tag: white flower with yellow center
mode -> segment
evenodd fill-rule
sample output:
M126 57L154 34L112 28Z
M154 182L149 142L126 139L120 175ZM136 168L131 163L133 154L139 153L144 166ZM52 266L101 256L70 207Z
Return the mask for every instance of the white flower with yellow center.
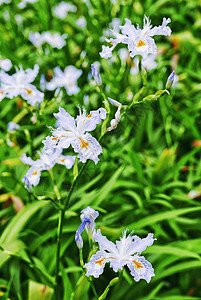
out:
M134 278L135 281L139 281L140 279L144 279L148 282L150 282L152 276L155 276L154 271L151 264L142 256L140 256L141 252L145 250L147 246L151 246L155 240L152 233L149 233L147 237L142 239L135 235L133 236L129 234L126 238L126 230L123 234L123 237L115 244L107 239L104 235L103 237L99 228L93 236L94 239L99 245L100 250L95 253L91 258L89 262L84 265L87 270L86 277L91 275L97 278L103 273L105 264L110 261L110 266L116 273L118 270L122 270L123 266L127 265L130 270L131 274Z
M0 83L1 81L0 90L0 101L4 98L6 97L11 99L20 95L23 99L27 100L29 104L33 106L37 103L39 103L43 101L44 94L41 92L33 85L31 83L35 78L37 75L39 70L39 66L35 65L33 70L31 69L27 69L24 71L21 66L17 69L15 74L11 75L9 75L3 71L0 72Z
M64 72L59 68L61 67L56 67L54 70L55 75L50 82L47 83L46 88L49 90L53 90L59 87L65 87L67 94L70 95L77 94L79 91L80 90L78 86L77 85L77 81L80 76L81 76L82 72L82 71L71 65L65 68Z
M73 165L75 161L76 156L65 156L61 154L63 149L59 148L57 149L51 149L47 150L43 148L41 152L38 152L40 158L35 161L34 161L29 157L27 157L25 153L23 154L22 158L20 158L23 163L31 166L29 170L27 172L22 181L25 182L26 187L30 190L30 186L34 186L38 185L39 181L40 181L41 171L46 170L50 170L56 163L64 165L67 169L70 169Z
M112 56L112 51L118 43L123 43L128 45L128 49L132 58L136 55L141 55L144 59L149 53L156 54L157 52L157 47L153 38L152 37L156 35L161 35L170 36L171 30L167 24L171 22L170 18L163 18L162 26L155 26L153 29L150 21L145 15L144 20L144 25L142 30L138 24L136 29L134 25L132 25L130 19L125 19L126 24L120 27L122 34L119 33L113 30L111 31L114 37L114 38L107 39L105 40L113 46L111 47L107 46L103 46L101 53L100 51L100 56L107 59Z
M48 136L44 142L46 149L51 148L57 147L62 148L67 148L71 145L75 152L79 153L78 156L81 162L85 163L87 159L93 160L96 164L99 160L98 155L102 153L102 149L100 145L96 139L90 134L86 131L93 131L96 127L96 125L100 123L102 119L106 119L106 111L103 107L95 111L90 111L89 115L87 115L85 110L77 116L76 120L64 109L60 107L59 109L59 113L53 115L57 118L59 127L52 131L52 137Z

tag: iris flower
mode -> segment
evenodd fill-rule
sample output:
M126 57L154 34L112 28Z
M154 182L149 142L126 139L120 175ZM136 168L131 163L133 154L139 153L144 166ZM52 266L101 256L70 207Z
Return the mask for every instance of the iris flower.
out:
M54 70L55 75L50 82L47 83L46 88L49 90L53 90L59 87L65 87L67 94L70 95L77 94L79 91L80 90L78 86L77 85L77 81L80 76L81 76L82 72L82 70L79 70L75 67L71 65L65 68L64 72L59 68L61 67L56 67Z
M128 45L128 49L132 58L136 55L141 55L144 59L149 53L153 54L157 54L157 47L153 38L152 37L156 35L161 35L170 36L171 32L170 27L166 25L171 22L170 18L163 18L162 26L156 26L152 28L151 21L145 15L144 20L144 25L142 29L141 29L138 24L136 29L134 25L132 25L130 20L126 18L124 25L120 27L122 33L118 33L117 31L113 30L111 31L114 37L109 39L104 39L113 46L112 47L106 46L102 46L102 52L100 52L100 56L107 59L112 56L112 52L116 45L120 43L126 44Z
M95 111L90 111L89 115L87 115L85 109L78 115L76 119L75 119L64 109L60 107L59 109L59 113L54 114L58 121L58 129L52 129L52 137L48 136L43 142L47 150L56 147L63 148L67 148L71 145L76 153L80 153L77 155L81 162L85 163L87 159L93 160L96 165L99 160L98 155L102 153L102 149L100 145L96 139L92 135L87 132L92 131L96 128L96 125L100 123L102 119L106 119L106 111L103 107Z
M135 281L139 281L140 279L144 279L148 282L150 282L152 276L155 276L154 271L151 264L142 256L141 257L141 252L145 250L147 246L151 246L155 239L153 239L153 234L149 233L146 238L141 239L136 235L132 236L130 233L127 237L126 234L126 230L123 234L122 238L114 244L113 242L109 241L106 237L102 235L99 228L96 233L94 233L93 237L95 241L99 244L99 249L91 258L89 262L84 265L87 270L86 277L91 275L97 278L103 273L104 269L106 263L110 262L110 266L116 273L118 270L122 270L123 266L127 265L130 270L131 274L134 278Z
M43 151L39 152L38 151L40 158L35 161L34 161L24 153L21 159L23 163L31 166L29 170L27 172L22 181L25 182L25 186L30 190L30 188L29 187L33 185L34 186L38 185L39 181L40 181L41 171L46 170L50 170L56 163L64 165L67 169L70 169L73 165L75 161L76 156L65 156L60 153L62 153L62 149L57 148L59 149L55 149L47 150L43 149L41 150Z
M24 71L20 65L20 69L17 69L15 74L11 75L9 75L3 71L0 72L0 80L1 84L0 89L0 101L4 98L6 97L11 99L20 95L23 99L27 100L29 104L33 106L38 102L40 102L39 103L43 101L44 94L41 92L33 85L31 83L35 78L37 75L39 70L39 66L35 65L33 70L31 69L27 69Z

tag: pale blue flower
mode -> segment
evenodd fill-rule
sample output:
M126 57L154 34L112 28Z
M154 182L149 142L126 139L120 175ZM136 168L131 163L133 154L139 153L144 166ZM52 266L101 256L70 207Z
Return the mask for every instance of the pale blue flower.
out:
M9 121L8 126L7 128L8 132L13 132L19 129L20 126L14 122L10 122Z
M31 82L34 81L34 80L37 75L39 70L39 67L36 63L33 70L31 69L27 69L24 71L20 65L20 69L16 69L16 73L12 75L9 75L3 71L0 72L0 80L1 84L0 89L0 101L4 98L6 97L11 99L20 95L23 99L27 100L29 104L33 106L37 103L39 103L43 101L44 94L38 90L37 89Z
M116 46L116 45L120 43L127 44L130 55L132 58L136 55L141 55L144 59L149 53L156 54L157 52L157 47L153 38L152 37L156 35L164 35L166 36L171 34L171 29L167 25L172 20L164 18L161 26L155 26L153 29L150 21L145 15L144 20L144 25L142 29L141 29L138 24L136 29L134 25L132 25L130 19L125 19L125 25L119 27L122 33L118 33L118 31L114 30L110 30L114 37L115 38L105 39L108 43L112 44L112 47L107 46L103 46L101 53L100 51L100 56L107 59L112 56L112 51Z
M47 150L55 147L63 148L67 148L71 145L75 152L79 153L78 156L81 162L85 163L87 159L93 160L96 164L99 160L98 155L102 153L102 149L100 145L96 139L92 135L87 132L92 131L96 128L96 125L100 123L102 119L106 119L106 111L103 107L95 111L90 111L89 115L87 115L85 109L78 115L76 119L75 119L64 109L60 107L59 109L59 113L53 115L57 118L59 127L56 129L52 129L52 137L48 137L43 142Z
M64 47L66 43L65 39L67 38L67 34L60 35L59 33L44 32L40 34L39 32L30 32L29 35L29 39L36 47L40 47L43 43L47 43L54 48L56 48L60 49Z
M28 3L34 3L38 1L39 0L22 0L18 5L19 8L23 9L26 5Z
M74 5L70 3L67 3L63 1L58 4L58 5L53 8L53 14L57 17L61 19L65 19L69 11L71 12L75 12L77 11L77 7Z
M8 59L2 59L4 60L0 60L0 69L1 69L7 72L8 71L11 69L12 65L11 61Z
M87 23L85 18L83 17L81 17L76 20L76 25L80 27L81 28L85 28Z
M90 207L88 205L88 207L81 211L81 218L82 222L77 231L76 230L75 240L78 248L81 249L83 246L83 241L81 235L85 228L90 238L93 238L93 234L95 229L95 220L99 215L98 211L96 211Z
M152 233L149 233L147 237L142 239L136 235L132 236L130 233L126 238L126 230L123 234L123 237L115 244L107 239L104 235L103 237L99 228L93 235L94 240L99 244L99 249L91 258L89 262L84 265L87 270L86 277L91 275L97 278L103 273L105 264L110 261L110 266L116 273L118 270L122 270L123 266L127 266L130 270L131 274L134 278L135 281L139 281L140 279L144 279L148 282L150 282L152 276L155 276L154 271L151 264L142 256L140 256L141 252L145 250L147 246L151 246L155 240Z
M65 68L64 72L59 68L61 67L56 67L54 70L55 75L50 82L47 83L46 88L49 90L53 90L57 88L65 87L67 94L70 95L77 94L80 90L78 86L77 85L77 81L80 76L81 76L82 72L82 71L71 65Z
M24 181L26 186L27 186L26 182L29 182L29 185L33 185L34 186L38 185L39 181L40 181L41 171L46 170L50 170L56 163L64 165L67 169L70 169L73 165L75 161L76 156L65 156L61 154L63 150L59 148L55 149L49 149L47 150L43 148L40 153L39 151L38 153L40 157L40 158L35 161L34 161L29 157L27 157L25 153L23 154L22 158L20 158L23 163L31 166L29 170L27 172L22 181Z

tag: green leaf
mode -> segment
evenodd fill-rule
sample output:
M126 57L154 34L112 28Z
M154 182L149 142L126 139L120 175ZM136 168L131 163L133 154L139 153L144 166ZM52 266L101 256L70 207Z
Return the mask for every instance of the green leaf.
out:
M29 283L28 300L51 300L53 295L54 291L53 289L49 287L33 281L29 280Z

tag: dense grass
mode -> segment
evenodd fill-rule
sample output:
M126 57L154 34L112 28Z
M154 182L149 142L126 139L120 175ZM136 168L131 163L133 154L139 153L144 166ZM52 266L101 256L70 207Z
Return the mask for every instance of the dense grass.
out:
M170 38L156 37L158 49L163 53L157 59L158 67L148 72L147 85L139 100L164 88L167 79L173 68L179 76L178 86L172 87L170 95L166 94L158 100L133 106L123 118L116 129L105 134L101 141L103 152L97 165L89 161L74 188L68 209L66 210L61 245L61 255L59 293L61 299L70 299L71 293L75 290L75 299L95 299L89 284L79 265L79 253L74 240L75 233L80 223L80 211L89 205L100 212L97 221L97 228L101 228L103 234L113 241L118 240L124 229L134 230L137 235L144 237L151 231L157 239L153 246L147 248L145 255L155 268L155 276L148 285L144 280L136 283L125 268L123 278L109 292L107 299L186 300L194 300L201 299L201 201L201 174L200 145L194 141L201 141L200 100L201 56L201 22L199 1L170 1L166 0L126 1L92 1L88 4L78 0L72 2L77 6L77 12L70 12L63 21L52 15L51 7L55 5L56 1L40 0L33 4L29 4L22 10L17 7L17 1L0 5L0 55L4 58L9 58L15 67L21 65L24 69L31 68L37 63L40 67L39 73L49 78L53 69L59 65L63 71L66 66L73 65L84 71L78 82L81 91L76 95L70 96L64 91L60 104L54 99L54 92L46 91L44 102L39 110L26 104L22 99L4 99L0 104L0 136L1 180L0 184L1 226L0 277L1 299L12 299L27 300L42 299L40 293L41 285L46 286L46 299L50 299L53 292L56 258L56 241L59 212L52 202L36 200L33 195L26 190L21 180L28 169L18 158L24 153L36 160L38 151L42 148L42 140L50 133L46 125L54 127L56 119L52 115L61 106L75 117L78 112L77 105L86 107L87 111L103 107L103 96L88 75L91 71L91 64L96 61L100 62L100 72L103 83L103 90L107 96L129 105L133 96L142 86L141 74L130 76L131 60L121 61L118 54L119 47L113 51L116 60L108 60L100 58L103 32L114 18L119 18L124 25L124 17L142 25L144 14L150 17L153 25L160 25L163 17L170 17L172 33ZM39 49L35 48L28 39L29 31L54 31L68 34L67 43L61 50L46 45ZM65 201L73 179L73 170L66 170L62 165L55 165L53 172L63 201ZM47 171L43 171L39 185L34 188L35 195L56 199L51 178ZM105 272L93 282L100 296L110 280L117 275L107 266ZM7 123L13 120L19 123L20 129L11 135L7 131ZM80 28L75 21L82 16L86 18L86 28ZM84 236L84 261L88 256L87 234ZM189 197L189 192L194 190L198 191L197 197ZM15 15L22 16L22 23L17 23ZM36 113L37 121L34 125L30 119ZM99 138L101 126L97 126L95 134ZM16 205L24 205L23 209L18 212ZM40 76L34 82L39 89ZM115 108L111 107L111 120L115 112ZM9 139L14 143L14 147L9 146ZM78 163L78 168L82 168L82 163ZM15 73L14 67L9 73ZM85 102L87 94L89 101ZM52 299L58 299L53 294Z

